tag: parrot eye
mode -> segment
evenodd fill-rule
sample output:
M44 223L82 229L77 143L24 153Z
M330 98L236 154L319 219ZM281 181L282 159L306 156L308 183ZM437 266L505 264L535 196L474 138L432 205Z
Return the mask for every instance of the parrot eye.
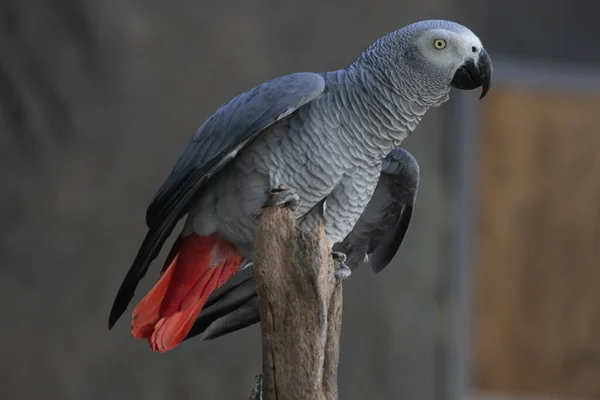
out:
M434 43L434 47L439 50L444 49L446 46L446 41L442 39L435 39L433 45Z

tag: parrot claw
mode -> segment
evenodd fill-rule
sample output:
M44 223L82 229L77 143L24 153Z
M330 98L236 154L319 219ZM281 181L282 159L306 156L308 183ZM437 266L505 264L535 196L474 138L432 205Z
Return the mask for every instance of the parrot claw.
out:
M346 253L345 255L344 253L337 251L333 251L331 254L332 257L334 261L338 261L340 264L345 263L345 262L347 259Z
M334 273L334 277L339 280L343 280L347 278L351 275L351 270L345 262L347 258L346 254L339 252L335 251L331 253L333 259L339 263L339 267Z
M275 206L289 208L295 210L299 203L299 197L297 193L291 189L286 188L282 185L279 185L279 187L270 189L268 194L269 196L267 203L263 208Z

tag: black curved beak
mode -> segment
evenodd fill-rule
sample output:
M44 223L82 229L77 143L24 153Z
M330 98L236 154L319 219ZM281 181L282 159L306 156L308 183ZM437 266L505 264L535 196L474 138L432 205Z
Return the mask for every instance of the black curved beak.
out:
M482 47L477 64L471 59L464 63L456 72L451 82L451 86L463 90L471 90L482 86L481 100L487 93L491 85L492 73L493 69L491 59L485 50Z

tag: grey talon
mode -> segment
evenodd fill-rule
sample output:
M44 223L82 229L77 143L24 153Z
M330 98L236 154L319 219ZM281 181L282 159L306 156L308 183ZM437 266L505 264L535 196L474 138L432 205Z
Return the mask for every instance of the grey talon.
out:
M341 264L346 263L344 262L348 259L347 258L346 254L338 251L333 251L331 254L332 258L336 261L337 261Z
M274 194L284 192L290 190L283 185L279 185L278 187L272 188L268 191L272 194Z
M272 206L275 206L287 208L296 209L299 203L299 197L297 193L293 190L280 185L278 188L273 188L269 190L269 194L267 202L263 207L264 208Z
M340 261L340 268L335 271L334 273L334 277L339 280L343 280L347 278L351 275L351 271L349 267L344 263Z
M334 273L335 279L342 280L348 278L351 274L351 270L345 262L346 262L347 257L345 253L335 251L331 253L332 258L339 263L339 267Z

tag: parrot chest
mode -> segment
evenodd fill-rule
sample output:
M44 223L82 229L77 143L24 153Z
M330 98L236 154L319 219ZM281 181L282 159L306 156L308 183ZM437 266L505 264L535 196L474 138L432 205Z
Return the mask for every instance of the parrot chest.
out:
M258 216L267 200L268 190L281 184L295 191L301 199L296 213L303 228L312 229L322 221L331 244L342 240L351 230L369 201L377 183L381 167L381 160L365 160L348 151L349 144L335 137L335 132L329 131L325 132L318 127L310 124L303 129L296 128L289 122L274 127L262 135L239 155L223 173L216 175L193 213L193 228L197 234L207 234L217 231L234 243L246 256L251 256Z
M322 221L331 244L341 241L350 232L371 198L379 178L382 160L394 146L392 140L382 139L372 140L378 132L369 132L370 126L361 126L349 119L353 112L324 112L336 99L332 96L325 96L308 107L304 107L266 129L220 173L214 176L191 214L193 230L200 235L218 232L233 243L247 256L251 257L257 218L267 200L268 189L282 184L298 193L300 203L296 210L300 225L306 229L314 228Z

